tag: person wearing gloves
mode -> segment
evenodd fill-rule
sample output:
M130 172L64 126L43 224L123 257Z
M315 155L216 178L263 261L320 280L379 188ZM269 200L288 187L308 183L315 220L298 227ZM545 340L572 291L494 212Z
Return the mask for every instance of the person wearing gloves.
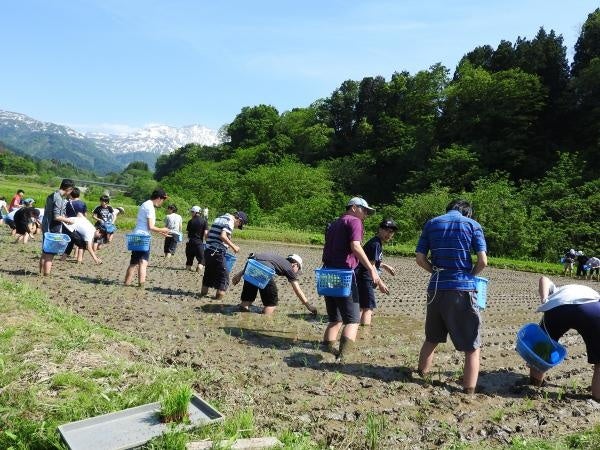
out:
M592 399L600 402L600 293L587 286L576 284L570 284L558 287L548 277L540 277L538 287L538 292L542 305L536 309L544 314L539 326L545 330L552 339L558 341L568 330L573 329L579 333L585 342L588 363L594 365L591 388ZM543 385L544 373L530 367L530 383L537 386Z
M298 254L292 254L286 257L271 253L259 253L257 254L251 254L248 259L252 259L274 270L276 276L281 276L286 277L294 292L300 301L313 315L317 315L317 309L309 303L306 296L299 285L298 276L302 271L303 260ZM241 297L240 311L245 312L250 312L249 308L256 298L258 292L260 292L260 296L264 307L262 312L266 315L273 314L278 303L278 292L274 275L264 288L260 289L256 286L248 281L244 281ZM245 267L244 269L233 276L232 281L233 285L237 285L244 275Z

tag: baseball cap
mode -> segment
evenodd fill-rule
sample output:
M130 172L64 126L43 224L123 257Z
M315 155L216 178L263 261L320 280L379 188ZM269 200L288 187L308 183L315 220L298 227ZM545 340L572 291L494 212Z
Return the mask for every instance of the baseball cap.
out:
M242 211L238 211L233 215L238 219L240 219L241 223L239 228L242 229L244 225L248 223L248 217L246 213Z
M381 221L379 225L379 228L387 229L391 229L395 231L399 230L398 229L398 227L395 221L391 219L385 219Z
M360 197L352 197L347 204L347 206L351 206L355 205L364 208L368 215L375 213L375 209L370 207L369 206L365 199L364 199Z
M190 212L195 213L199 213L201 210L202 209L198 206L193 206L190 210Z
M290 262L296 262L299 266L300 272L302 269L303 265L303 261L301 257L299 255L295 254L290 254L292 255L288 255L287 258Z

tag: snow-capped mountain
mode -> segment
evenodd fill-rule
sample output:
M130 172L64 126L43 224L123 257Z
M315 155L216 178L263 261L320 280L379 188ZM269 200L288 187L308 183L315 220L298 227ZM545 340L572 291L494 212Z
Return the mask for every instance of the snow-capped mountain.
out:
M216 145L220 142L216 131L200 125L193 125L179 128L163 125L151 125L130 134L115 135L111 134L89 133L83 134L70 127L36 120L23 114L0 110L0 141L26 154L43 159L56 159L70 162L81 167L94 170L99 173L120 170L133 161L145 161L152 168L159 155L169 153L187 144Z
M195 125L178 128L162 125L152 125L139 130L131 134L123 135L114 135L95 133L87 133L85 136L94 141L98 147L117 154L137 152L150 152L158 155L162 154L169 153L185 145L192 143L211 146L219 143L216 131L200 125Z

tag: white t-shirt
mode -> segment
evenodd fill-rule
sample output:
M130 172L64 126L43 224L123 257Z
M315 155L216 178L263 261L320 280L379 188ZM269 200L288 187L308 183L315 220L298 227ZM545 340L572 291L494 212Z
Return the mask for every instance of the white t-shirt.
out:
M92 223L85 217L81 216L79 216L72 218L74 219L73 230L77 232L81 235L84 242L93 242L94 237L96 229Z
M150 234L150 230L148 226L148 219L151 219L152 223L155 223L156 216L154 204L153 204L152 200L148 200L141 204L140 206L137 217L136 225L134 230L134 234Z
M175 232L180 233L182 225L182 218L179 214L175 213L171 213L171 214L166 215L164 221L166 227L170 230Z
M2 210L7 211L7 205L6 201L2 200L0 200L0 212L1 214Z
M587 286L576 284L572 284L556 287L553 282L550 287L548 299L536 310L539 312L545 312L562 305L573 304L581 304L591 302L596 302L600 300L600 293Z

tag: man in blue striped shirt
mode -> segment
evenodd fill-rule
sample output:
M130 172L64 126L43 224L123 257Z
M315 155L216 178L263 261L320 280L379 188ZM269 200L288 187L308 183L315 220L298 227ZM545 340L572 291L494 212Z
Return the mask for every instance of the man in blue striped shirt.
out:
M465 393L474 394L479 372L480 350L480 319L479 310L476 304L474 276L478 274L487 266L486 243L481 225L471 218L472 210L470 203L460 199L451 201L446 208L446 214L433 218L425 224L416 248L416 261L418 265L431 274L427 295L427 313L425 327L425 341L420 351L418 371L422 375L428 373L432 366L435 349L439 343L446 342L448 333L456 349L465 353L465 361L463 375L463 388ZM471 258L471 250L477 254L477 261L474 267Z
M205 259L205 268L200 296L206 296L210 287L217 289L214 299L221 299L224 295L229 285L229 272L226 267L225 260L225 255L229 247L235 253L239 252L239 247L230 239L234 228L242 229L243 225L247 224L248 220L247 214L241 210L233 214L227 214L217 217L209 229L206 242Z

